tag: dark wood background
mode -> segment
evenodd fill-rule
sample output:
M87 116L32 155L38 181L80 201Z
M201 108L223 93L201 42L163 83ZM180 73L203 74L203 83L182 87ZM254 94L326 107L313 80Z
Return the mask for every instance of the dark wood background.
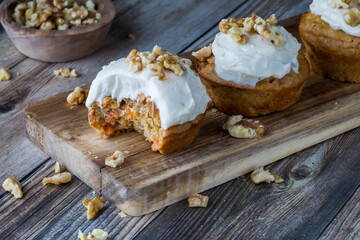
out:
M119 210L108 202L104 211L93 221L86 220L86 212L82 202L85 196L92 197L96 194L85 184L75 177L70 184L58 186L42 186L41 181L44 177L53 175L54 161L41 151L26 138L23 125L23 109L27 104L91 82L101 67L113 60L125 56L134 47L143 50L149 50L156 44L175 53L185 52L202 46L211 41L218 30L217 24L220 19L232 16L246 17L253 12L265 17L275 13L280 20L306 12L311 1L284 0L218 1L195 1L191 0L169 1L115 0L117 14L111 29L100 50L90 57L69 63L53 64L36 61L28 58L18 52L1 26L0 29L0 67L9 67L13 75L13 80L0 83L0 183L10 176L20 179L23 186L24 198L17 200L0 188L0 239L75 239L79 229L87 233L96 228L100 228L108 231L111 239L314 239L360 239L360 180L359 176L360 164L360 129L358 128L286 158L269 166L268 169L282 175L286 184L270 184L254 185L247 174L203 193L210 197L209 206L204 209L192 209L187 207L187 202L183 201L143 217L118 217ZM62 67L74 67L83 75L76 79L64 79L56 77L52 71ZM136 36L136 40L131 40L126 37L130 32Z

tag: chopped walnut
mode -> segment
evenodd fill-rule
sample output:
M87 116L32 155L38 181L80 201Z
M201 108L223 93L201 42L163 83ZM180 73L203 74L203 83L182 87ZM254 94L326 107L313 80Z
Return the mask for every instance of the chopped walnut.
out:
M8 68L0 68L0 81L5 81L10 79L11 78L11 74Z
M128 37L130 40L135 40L136 38L134 34L130 33L129 32Z
M96 12L95 8L95 4L90 0L88 0L86 3L86 8L91 12Z
M284 39L279 33L277 29L272 26L278 22L274 14L269 17L269 18L265 20L258 16L253 13L252 17L244 18L241 19L231 18L221 20L219 24L219 29L222 33L227 34L235 41L240 44L246 44L246 36L251 33L256 32L268 41L272 42L275 46L279 47L283 43Z
M352 7L348 12L344 14L344 19L347 24L353 27L358 26L360 23L360 10L356 7Z
M83 205L88 209L87 214L87 219L90 220L94 218L98 211L102 210L106 201L105 199L100 197L96 197L96 198L92 200L86 197L83 202Z
M19 24L24 25L25 21L25 13L28 7L26 3L20 3L15 7L14 12L12 15L12 18Z
M253 15L252 17L255 23L254 28L254 29L257 33L267 40L271 42L276 46L278 47L281 46L284 41L284 39L275 28L273 28L271 24L268 22L273 22L277 21L275 17L275 16L272 15L271 20L266 21L264 20L260 17L254 14Z
M123 211L121 211L117 214L122 218L123 218L127 216Z
M60 173L61 171L60 163L58 162L56 162L54 168L54 169L56 173Z
M99 229L94 229L93 231L86 236L81 230L79 230L78 235L78 239L83 240L91 240L89 239L98 240L106 240L108 236L108 233L106 231Z
M5 190L5 191L9 191L15 198L22 198L23 196L22 187L20 182L16 179L12 177L8 177L3 183L2 185Z
M351 1L352 0L328 0L330 1L330 5L332 8L341 9L339 8L344 8L344 9L348 8Z
M189 207L207 207L209 197L199 194L192 194L188 199Z
M123 152L119 151L115 151L113 155L109 157L107 157L105 161L105 165L115 168L120 165L123 164L125 158Z
M55 29L56 26L55 26L54 22L50 21L45 21L47 22L43 22L40 27L41 30L51 30Z
M33 0L26 3L18 3L14 9L12 17L17 23L29 28L32 28L44 30L54 30L52 29L65 30L71 28L97 23L102 16L95 8L95 4L90 0L86 2L85 6L82 6L70 0Z
M228 33L232 40L233 40L242 45L246 43L245 36L248 34L241 28L237 28L233 27L228 30Z
M88 234L87 239L88 240L106 240L108 237L108 233L106 231L99 229L95 229L91 232L93 233Z
M208 46L206 46L197 51L192 53L193 56L200 61L204 62L205 61L212 56L213 56L212 50L212 46L211 44Z
M87 236L80 230L79 229L78 235L78 239L81 240L87 240Z
M65 173L60 173L48 178L44 178L42 181L43 184L45 185L49 183L52 184L58 185L70 182L71 180L71 174L68 172L63 172Z
M70 93L67 98L67 102L70 104L74 105L78 105L85 102L86 98L86 95L84 90L80 87L76 87L73 92Z
M270 173L269 171L263 169L263 167L259 167L258 169L254 170L251 174L251 180L256 184L262 183L263 182L267 182L269 183L273 181L276 183L280 183L285 181L278 175L274 173Z
M223 126L223 130L228 130L230 135L236 138L252 138L262 136L265 130L265 128L258 120L248 119L243 118L241 115L233 115L235 116L231 116Z
M230 28L239 28L243 27L243 22L244 24L245 19L229 18L227 19L222 19L219 23L219 29L222 33L227 34Z
M186 69L185 65L189 65L189 61L183 59L176 55L170 53L156 45L151 52L140 52L135 49L131 51L127 57L125 62L130 65L128 66L132 72L136 72L141 71L145 68L155 72L157 77L161 80L166 80L166 75L165 70L173 71L175 75L179 76L183 75L183 74Z
M58 76L62 75L61 76L66 78L73 77L78 77L80 76L77 70L72 68L60 68L62 69L54 70L54 74Z

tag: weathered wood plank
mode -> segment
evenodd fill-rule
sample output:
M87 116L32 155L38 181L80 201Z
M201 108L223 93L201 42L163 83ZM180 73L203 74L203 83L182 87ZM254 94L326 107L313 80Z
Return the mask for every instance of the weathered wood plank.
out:
M360 186L347 203L342 210L338 213L334 219L326 229L319 239L321 240L332 239L360 239Z
M270 170L281 175L286 181L281 184L266 184L256 185L251 182L249 175L238 178L206 192L203 194L210 196L208 208L203 209L192 209L187 207L187 201L182 201L166 209L135 238L138 239L272 239L317 239L358 187L360 183L358 175L360 153L356 150L360 147L358 139L360 128L351 131L286 158L270 166ZM354 217L349 217L349 221L356 219L358 212L354 212ZM354 231L350 230L345 236L349 237Z
M27 166L23 163L27 163L32 166L32 170L33 166L37 166L40 158L43 158L45 162L48 157L38 149L33 146L24 136L21 130L21 125L18 123L21 122L21 114L17 116L15 115L15 111L13 111L9 114L13 118L9 118L3 114L0 115L0 125L4 126L15 134L16 138L12 140L13 136L9 134L4 137L3 132L4 131L0 131L2 139L6 139L4 142L8 144L7 146L11 146L11 150L7 147L2 148L3 144L0 147L0 152L3 154L0 158L0 166L2 170L0 173L6 172L10 174L15 174L16 177L21 178L26 178L29 169L24 168L20 168L23 166ZM35 101L55 94L55 93L64 91L72 88L77 85L88 82L91 80L77 79L66 81L66 84L58 79L54 79L51 83L47 82L41 87L45 88L41 91L40 84L35 84L31 91L30 95L33 97L33 100L27 101L30 102ZM124 27L131 26L126 23L128 21L118 21L116 25L114 25L112 30L108 38L111 38L111 34L118 40L113 44L125 44L130 40L126 40L127 31L123 31ZM71 239L75 239L75 234L71 235L72 232L76 232L78 228L71 225L67 225L68 228L62 227L65 222L57 223L56 224L53 220L52 225L47 226L44 231L47 232L52 230L53 232L49 232L49 239L58 237L54 234L58 226L65 231L65 230L69 230L67 235L65 234L61 236L72 236ZM301 7L306 7L307 8L309 0L303 1L298 1L292 0L294 1L246 1L250 3L254 2L255 5L261 2L276 2L276 6L284 6L288 4L291 6L300 3L304 2L305 6L300 6L296 8L288 8L282 16L289 14L295 9L299 13L304 11ZM127 1L114 1L117 5L117 9L120 9L118 15L119 16L126 14L127 11L135 11L130 8L136 8L138 2L134 1L129 2ZM172 217L171 213L166 215L169 216L169 220L174 220L173 217L174 216L177 220L178 218L177 214L181 214L179 206L183 205L184 209L188 209L185 207L186 203L182 202L171 207L166 210L172 209L175 214ZM91 79L95 74L99 70L90 68L88 69L84 69L84 71L81 70L84 78ZM66 222L73 222L77 220L76 216L72 216L71 209L68 208L64 210L64 213L59 218L66 215ZM221 225L223 230L228 221L222 217L220 220L217 216L216 212L215 215L209 216L209 220L213 216L215 219L212 221L217 222ZM212 11L210 10L208 11L206 6L202 6L203 12L202 16L206 24L210 18L205 16L209 15ZM184 51L190 50L196 47L201 46L210 41L206 38L206 42L202 43L188 45L187 48L184 48ZM220 204L222 202L218 202L220 207L214 209L214 211L218 211L219 214L223 212L223 208L227 209L228 205L227 204L223 205ZM5 66L12 67L18 63L17 61L13 61L9 57L9 62L5 62ZM185 223L190 220L187 219L198 218L191 213L183 219ZM13 91L15 96L16 90L8 89L2 92L2 85L0 85L0 96L6 92ZM5 52L9 48L2 49L3 43L1 41L0 47L0 56L2 57ZM4 197L8 196L8 194L3 192L3 188L0 188L0 200ZM3 104L5 102L0 98L0 109L5 106L6 109L9 103ZM45 221L38 223L33 223L33 228L41 227ZM192 209L190 210L194 212L199 211L199 215L204 215L204 209L200 209L196 210ZM206 224L211 226L214 230L218 225L213 224L211 220ZM229 16L229 14L218 14L218 19ZM303 205L299 203L297 208L301 209L307 206L305 202ZM209 191L211 194L214 190L213 196L217 194L216 190L222 188L220 187L217 188ZM163 228L160 226L163 224L158 224L162 233L167 225L165 223ZM44 73L43 76L50 75L53 73L50 69L49 71ZM76 67L82 67L81 63L82 59L76 63ZM226 193L230 194L233 190L232 188L228 188L223 191L229 191ZM137 9L138 15L141 15L143 10L142 11L140 7ZM281 165L282 162L278 162L280 163L271 165L272 168ZM303 158L303 154L297 154L293 157ZM240 14L243 11L247 9L239 7L238 9ZM206 34L196 30L197 34L200 35L205 36ZM160 10L163 9L166 11L165 7L166 3L161 5ZM43 156L40 156L30 152L36 149L36 152ZM141 30L140 34L136 32L137 40L141 37ZM33 61L34 62L29 62L30 65L35 66L37 62ZM34 80L29 78L30 79L24 79L24 83ZM350 141L346 135L342 141ZM195 225L195 227L199 227L196 231L201 231L200 225ZM214 26L213 30L217 28L216 23L210 23ZM193 19L190 14L185 16L187 18ZM2 36L3 31L0 35L0 41L4 39ZM218 238L215 232L211 235L216 237L213 238ZM141 47L141 44L133 44L137 47ZM6 119L5 125L3 125L2 119ZM129 32L135 32L129 27L128 27ZM101 62L107 63L106 58L104 61L100 58ZM239 207L246 208L246 205L236 206ZM195 4L188 9L196 8ZM179 221L178 224L183 226L183 222ZM111 235L112 236L116 236L115 230ZM43 210L41 207L38 211L41 213ZM254 229L260 228L254 224ZM152 44L158 43L159 42L154 40ZM283 200L284 202L288 202L288 198ZM349 217L347 222L351 222L351 218ZM353 231L349 229L349 236ZM260 195L267 193L265 192L260 192ZM128 229L131 229L131 225L129 223ZM258 223L262 223L261 219L259 219ZM288 226L288 222L282 227ZM66 66L71 64L65 64L61 66ZM10 165L12 169L7 170ZM117 230L121 229L120 227L116 227ZM278 18L280 15L276 11ZM182 27L178 27L181 32ZM174 38L178 38L180 36L174 36ZM21 105L18 102L16 105L17 106ZM163 222L163 217L159 219ZM184 229L186 229L187 225L184 225ZM95 61L100 59L93 58ZM358 130L355 134L359 135ZM269 14L274 11L268 11ZM36 73L35 75L31 77L37 77ZM241 187L241 183L240 185L234 187ZM6 160L5 165L2 163ZM3 216L2 212L0 212L0 215ZM12 71L16 73L16 69ZM25 104L21 104L22 108ZM16 143L20 140L20 144ZM286 216L286 212L282 213ZM0 228L0 232L2 232L2 228ZM209 2L204 2L206 5ZM21 90L16 93L21 93ZM5 178L9 175L4 175ZM61 211L61 208L56 211ZM42 177L46 176L44 173ZM234 182L238 183L236 179ZM81 205L79 202L77 206ZM251 229L250 232L255 231ZM147 23L146 20L143 24ZM17 168L14 166L13 165L17 165ZM213 197L209 200L212 201ZM219 8L220 11L223 8ZM249 15L250 13L253 11L249 11ZM231 16L235 16L232 13ZM149 24L149 25L151 29L151 24ZM214 30L214 34L215 32L218 30ZM19 122L13 122L17 120ZM338 221L339 224L342 221ZM347 227L347 224L343 225ZM23 236L29 236L28 234ZM291 16L289 15L284 18ZM12 43L9 47L11 48ZM6 156L3 155L5 152ZM11 162L15 163L12 165ZM257 197L262 197L260 196L257 195ZM163 47L168 47L167 45ZM1 180L4 179L0 177ZM85 229L84 227L80 229ZM34 239L39 239L38 237ZM241 16L246 15L242 14ZM280 19L283 19L281 16ZM192 40L193 42L197 41ZM309 150L304 151L308 152ZM141 24L140 22L137 24ZM77 81L79 80L79 84ZM45 94L45 96L41 95ZM1 204L0 208L2 208ZM234 214L236 215L236 211ZM174 222L171 223L175 224ZM16 51L13 52L16 53ZM21 110L18 111L21 112ZM246 231L246 229L243 230ZM62 232L62 230L59 231Z
M118 216L119 210L114 206L109 203L105 204L105 209L92 221L86 220L86 208L82 206L82 202L85 196L94 197L95 193L81 181L74 176L69 184L54 186L49 185L45 186L41 183L43 177L54 175L54 161L49 160L44 163L30 176L22 181L24 194L24 198L19 200L13 198L11 194L5 194L0 201L0 215L2 216L0 220L0 239L76 239L77 233L79 229L87 233L96 228L100 228L109 232L111 239L130 239L142 228L160 213L159 211L141 218L126 217L122 218Z

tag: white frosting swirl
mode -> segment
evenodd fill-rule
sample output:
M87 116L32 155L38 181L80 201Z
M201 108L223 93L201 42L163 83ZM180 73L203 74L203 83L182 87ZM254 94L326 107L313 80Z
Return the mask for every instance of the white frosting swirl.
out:
M348 12L350 10L348 9L343 9L345 8L337 9L330 6L330 1L328 0L314 0L312 4L310 5L310 9L312 13L320 16L322 20L329 24L332 29L337 30L341 30L348 34L353 36L360 37L360 25L358 25L354 27L350 25L347 24L344 19L344 14Z
M212 45L212 50L215 57L215 70L219 77L225 80L234 82L238 84L254 87L258 81L270 77L282 78L292 70L298 74L298 62L297 58L298 52L301 46L294 37L281 26L274 26L283 37L285 42L279 47L274 46L271 42L265 39L258 34L251 34L246 37L246 44L241 45L231 39L229 35L219 32L216 36Z
M188 65L184 64L186 70L182 76L178 76L170 71L166 71L168 79L164 81L159 80L153 71L147 69L134 73L129 70L129 65L125 63L125 57L107 65L98 73L91 86L88 97L86 101L86 105L89 109L93 102L102 102L102 98L106 96L110 96L120 101L125 98L136 99L137 95L142 93L151 97L151 101L156 105L159 110L161 126L164 130L176 124L182 124L188 121L192 121L200 114L204 113L210 99L206 92L206 88L202 84L200 79Z

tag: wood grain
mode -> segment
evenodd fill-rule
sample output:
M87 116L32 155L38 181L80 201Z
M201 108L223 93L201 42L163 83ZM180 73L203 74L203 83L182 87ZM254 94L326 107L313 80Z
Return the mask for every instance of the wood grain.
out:
M156 43L174 52L185 52L207 44L218 30L217 23L219 19L231 16L246 16L256 11L259 15L266 16L275 13L278 18L283 19L307 11L311 0L299 1L294 0L286 1L279 0L271 1L256 0L250 1L180 1L176 2L158 1L123 1L115 0L117 14L114 24L101 49L89 58L65 64L45 64L27 58L17 51L0 25L0 65L11 68L13 79L7 82L0 82L0 134L2 141L0 145L0 181L11 175L23 180L23 186L27 187L31 182L39 183L47 174L38 168L49 161L51 170L52 160L26 138L23 129L22 111L25 105L90 82L98 71L100 66L127 53L131 48L136 47L142 50L150 49ZM249 192L258 194L247 195L244 184L249 182L249 178L245 176L205 192L211 196L209 209L188 209L186 200L166 208L158 217L148 219L153 221L137 239L144 239L150 233L162 236L167 233L172 239L184 235L189 228L189 239L203 239L206 233L212 239L218 239L223 235L236 236L240 233L246 237L248 232L260 237L256 239L279 239L282 235L263 224L264 219L281 231L290 228L297 232L306 225L311 225L316 232L323 231L321 221L334 222L328 226L337 226L334 230L342 228L341 238L357 238L356 216L347 214L350 211L355 212L360 210L357 204L348 211L347 204L356 201L359 197L353 196L354 201L347 202L347 197L355 191L343 184L339 188L344 196L337 195L336 200L323 205L322 209L336 209L339 215L322 216L324 220L311 217L314 201L301 201L297 203L294 210L293 198L281 198L281 217L285 220L279 224L273 216L277 211L262 211L267 207L280 202L278 197L267 198L272 193L282 196L278 185L264 184ZM286 158L282 161L272 164L270 168L284 177L291 174L290 162L302 162L310 157L315 161L325 161L333 152L350 153L335 160L331 171L339 177L334 178L332 174L317 178L308 178L305 171L300 172L292 186L299 182L304 183L296 190L307 189L307 182L325 184L331 179L331 183L342 182L349 172L357 170L355 166L342 161L342 157L358 156L358 152L348 144L359 139L360 133L357 129L337 137L338 141L334 143L332 139ZM66 184L62 193L74 200L64 208L54 206L53 202L48 203L54 210L39 222L33 221L31 216L26 220L27 230L22 231L27 239L76 239L77 229L87 229L86 233L102 223L96 219L91 225L86 221L82 222L77 219L81 211L83 221L86 217L81 208L81 202L70 186ZM103 212L101 220L108 219L114 229L110 233L111 239L130 239L143 227L142 222L148 215L138 218L126 218L127 224L119 223L112 213L119 210L110 205L111 210ZM3 226L4 216L10 215L7 220L12 219L19 212L14 210L20 207L23 211L30 205L11 205L5 209L4 202L8 201L14 204L14 199L5 197L9 196L0 188L0 225ZM52 70L69 66L77 68L83 76L77 79L60 79L53 76ZM43 205L34 197L29 215L46 214L49 208ZM256 222L240 213L251 207L259 208L255 211L262 213ZM327 198L322 194L327 188L312 188L313 194L305 195L311 200L314 193L321 198ZM19 231L23 228L22 218L10 223L18 226ZM130 31L138 38L133 42L126 38ZM150 20L159 15L159 19L155 26ZM265 198L263 205L251 204L259 202L259 198ZM0 228L0 238L4 240L4 228ZM16 239L13 231L5 239ZM176 15L177 9L185 7L181 14ZM182 225L176 232L170 228ZM32 234L42 228L40 235ZM157 35L152 35L153 29L157 29ZM92 195L90 188L82 184L88 191ZM304 223L302 214L309 220ZM186 19L186 25L182 22L178 19ZM32 192L33 195L38 197L38 192ZM238 219L233 219L238 215L242 216ZM169 28L172 34L167 34Z
M118 216L119 211L116 207L109 203L106 204L104 210L92 221L88 221L86 215L86 209L83 207L82 202L86 196L93 198L96 194L85 184L74 176L69 184L54 186L49 185L45 186L41 183L42 178L54 175L54 161L50 160L43 164L34 170L31 175L22 180L24 194L24 198L20 200L14 200L10 194L6 194L0 201L0 214L2 217L0 221L0 239L76 239L78 230L88 233L97 227L108 231L110 239L131 239L141 229L160 213L159 211L141 218L133 218L128 216L124 218Z
M284 178L285 182L280 184L268 183L256 185L251 182L249 174L235 179L208 191L201 193L210 197L208 207L204 209L188 208L186 199L167 208L146 228L137 235L135 239L233 239L305 239L310 240L318 238L326 227L336 218L335 225L331 224L328 230L333 229L322 239L357 239L358 233L358 215L359 211L354 208L358 203L358 196L348 201L359 186L358 170L360 166L360 154L357 150L360 146L358 139L360 128L349 132L290 156L281 161L271 164L267 169L278 174ZM350 207L340 216L336 216L345 204Z
M206 116L198 137L192 145L178 152L168 155L160 155L151 151L149 143L143 141L143 137L136 133L122 134L109 140L101 139L88 125L86 118L86 109L79 106L70 108L64 101L68 93L60 94L51 98L29 105L26 109L26 127L31 139L41 146L52 158L64 163L68 169L98 192L102 191L103 195L126 213L135 216L141 215L156 210L185 198L191 194L211 188L251 171L257 167L266 165L299 151L349 130L360 126L360 109L356 107L360 98L360 85L354 84L345 84L327 80L316 75L312 74L304 89L303 96L298 104L282 112L259 118L263 122L267 129L266 135L258 139L244 140L234 139L220 129L222 124L226 119L226 115L209 111ZM104 167L104 159L116 150L129 151L125 163L118 169ZM298 21L294 18L282 23L290 29L297 29ZM70 157L75 155L76 162Z
M358 189L340 212L333 220L326 229L319 239L323 240L330 239L360 239L360 183Z

